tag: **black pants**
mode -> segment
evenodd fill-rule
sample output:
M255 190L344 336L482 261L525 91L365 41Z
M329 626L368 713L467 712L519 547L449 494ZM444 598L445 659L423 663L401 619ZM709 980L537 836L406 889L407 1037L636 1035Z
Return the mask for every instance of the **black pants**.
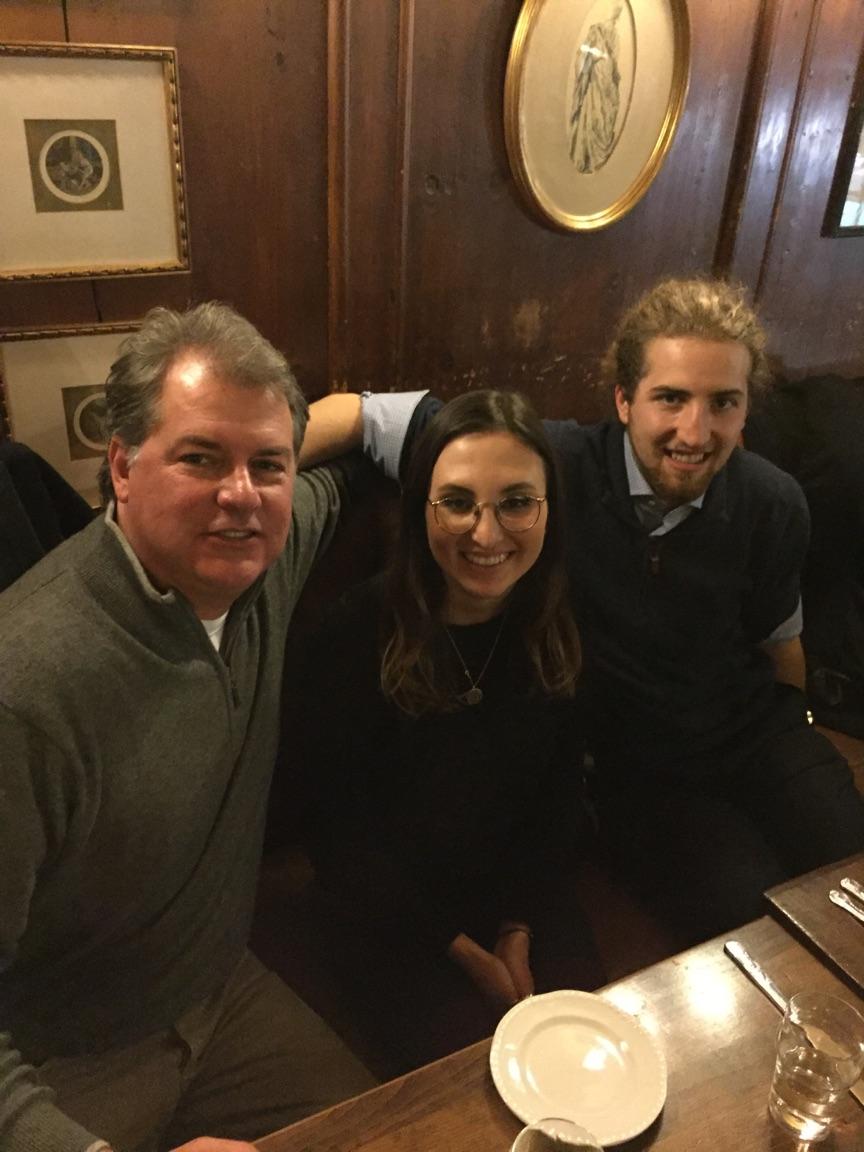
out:
M807 724L804 698L796 689L777 684L774 706L734 747L726 747L714 760L682 761L648 780L597 773L597 805L601 835L627 879L667 922L693 942L714 936L766 913L763 891L782 881L864 850L864 807L847 764L828 739Z

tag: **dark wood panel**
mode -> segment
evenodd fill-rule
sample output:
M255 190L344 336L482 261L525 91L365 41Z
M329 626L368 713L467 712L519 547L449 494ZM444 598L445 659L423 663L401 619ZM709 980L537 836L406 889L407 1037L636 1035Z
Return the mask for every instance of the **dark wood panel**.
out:
M653 187L629 215L603 232L568 235L543 227L522 204L509 171L503 140L503 87L508 48L522 0L274 0L266 5L214 5L197 0L67 0L69 36L77 40L174 45L178 48L193 260L191 275L0 286L0 324L11 326L137 317L150 305L216 297L231 300L287 352L313 395L329 386L434 387L445 394L484 384L524 387L545 413L590 418L606 410L606 397L590 388L613 321L623 303L660 275L710 269L715 259L760 292L780 352L795 370L833 364L862 371L862 239L823 240L819 232L864 29L864 0L705 0L690 4L693 52L690 92L675 143ZM18 0L1 6L0 29L8 38L63 39L63 4Z
M64 25L62 0L45 0L38 4L24 0L4 0L0 12L0 40L12 40L25 41L30 40L63 42L66 38Z
M829 891L840 888L840 882L845 876L864 884L864 857L859 855L835 865L827 866L772 888L766 894L773 913L785 927L791 928L811 949L819 959L830 964L859 996L864 990L864 924L857 923L853 915L829 901Z
M394 353L397 340L399 295L397 289L401 206L400 155L400 46L403 23L409 16L407 5L396 0L380 0L372 5L361 0L329 0L330 22L329 40L330 274L330 387L386 388L392 385Z
M857 376L864 372L864 237L840 238L821 237L821 230L858 61L864 48L864 0L826 0L817 6L817 20L808 57L804 61L800 107L760 289L760 305L774 337L774 344L790 372L797 373L833 367Z
M767 250L792 127L795 120L802 70L816 7L811 0L768 0L763 7L758 36L749 70L747 95L740 122L733 166L733 174L716 264L717 271L752 287L754 295L758 287Z
M192 275L104 281L95 286L100 311L105 320L136 315L153 304L217 298L233 303L287 353L308 392L320 391L326 386L327 244L326 211L326 7L317 0L272 0L267 5L213 4L200 0L178 3L166 0L67 0L69 30L72 40L169 45L177 47L192 250Z
M690 92L676 139L664 167L644 199L623 220L598 233L563 234L542 226L521 204L508 169L503 139L502 98L507 53L520 1L440 2L416 4L408 199L405 338L399 368L400 386L433 386L445 395L474 385L497 384L525 388L548 414L573 413L587 419L606 405L589 387L615 315L625 301L662 274L710 269L719 232L732 150L759 0L691 5L692 65Z

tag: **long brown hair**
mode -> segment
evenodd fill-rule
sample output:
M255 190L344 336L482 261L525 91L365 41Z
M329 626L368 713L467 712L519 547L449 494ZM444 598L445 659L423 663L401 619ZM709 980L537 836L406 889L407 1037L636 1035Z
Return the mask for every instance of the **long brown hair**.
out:
M572 696L580 665L579 635L567 601L564 549L564 514L561 484L557 464L539 418L527 399L516 391L479 390L465 393L444 406L422 431L413 449L403 481L397 549L388 576L382 651L381 682L383 693L412 715L455 708L452 689L435 657L436 639L440 637L445 590L444 578L428 546L425 512L434 465L446 445L457 438L478 433L507 432L541 458L546 475L548 516L543 548L535 564L519 581L508 602L508 627L516 626L537 687L544 693L556 696Z

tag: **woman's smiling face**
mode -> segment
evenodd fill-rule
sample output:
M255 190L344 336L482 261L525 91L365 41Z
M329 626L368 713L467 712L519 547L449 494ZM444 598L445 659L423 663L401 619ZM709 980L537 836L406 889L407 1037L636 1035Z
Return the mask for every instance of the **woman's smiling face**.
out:
M548 515L547 504L540 504L538 522L525 531L513 532L503 528L496 517L494 505L504 497L515 496L546 497L546 474L542 458L511 433L495 431L469 434L450 441L439 455L432 473L428 501L436 501L446 497L460 497L484 506L472 529L460 534L449 533L437 524L434 508L426 504L426 525L429 548L443 575L446 589L444 616L447 623L466 624L484 621L498 613L518 580L534 565L542 551Z

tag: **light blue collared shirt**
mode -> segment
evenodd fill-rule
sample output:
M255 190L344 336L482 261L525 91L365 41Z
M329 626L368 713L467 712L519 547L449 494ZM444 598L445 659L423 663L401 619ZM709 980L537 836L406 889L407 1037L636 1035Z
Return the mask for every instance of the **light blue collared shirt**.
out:
M361 401L363 425L363 451L389 478L398 480L401 452L414 411L428 390L410 392L392 393L379 393L365 392L361 394Z
M638 465L631 444L629 433L625 429L624 442L624 455L630 495L634 497L657 497ZM705 496L705 492L693 500L668 510L663 517L662 523L650 532L651 536L663 536L686 519L697 509L701 509ZM637 503L637 516L640 510Z

